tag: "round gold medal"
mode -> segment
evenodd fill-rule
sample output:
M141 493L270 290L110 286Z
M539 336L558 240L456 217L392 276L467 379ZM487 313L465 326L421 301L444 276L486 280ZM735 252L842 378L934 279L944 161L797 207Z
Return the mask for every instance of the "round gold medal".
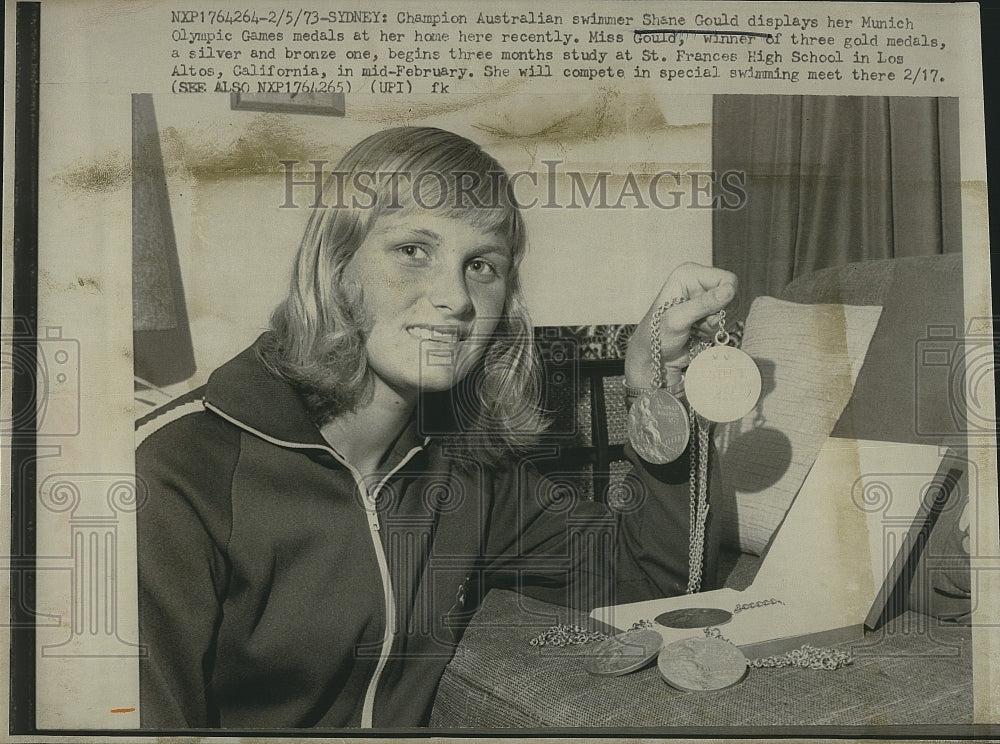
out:
M673 642L664 647L659 655L658 666L664 679L670 686L683 691L707 691L724 689L740 682L747 673L747 659L738 647L719 638L705 637L696 637Z
M730 422L741 418L755 407L761 392L761 378L759 370L751 357L740 349L725 345L716 345L704 350L693 359L686 373L686 396L693 409L705 419L715 422Z
M587 655L584 665L586 671L591 674L601 676L620 676L642 668L652 661L662 647L663 639L657 631L649 629L642 629L621 634L607 639L593 646L587 646L580 652Z
M638 454L646 461L655 464L664 464L676 460L687 448L689 437L689 425L687 411L678 399L663 389L648 390L638 397L629 409L626 422L629 439Z

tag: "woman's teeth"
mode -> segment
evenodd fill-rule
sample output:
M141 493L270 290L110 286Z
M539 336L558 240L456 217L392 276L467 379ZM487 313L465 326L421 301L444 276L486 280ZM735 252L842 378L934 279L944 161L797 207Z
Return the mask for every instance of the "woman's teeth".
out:
M457 343L459 339L458 329L444 327L440 328L412 327L408 331L419 339L448 343Z

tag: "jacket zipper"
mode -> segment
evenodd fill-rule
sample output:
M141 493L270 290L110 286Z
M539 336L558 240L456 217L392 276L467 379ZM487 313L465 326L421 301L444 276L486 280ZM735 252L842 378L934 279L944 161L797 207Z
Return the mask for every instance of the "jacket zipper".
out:
M376 508L378 494L387 481L423 447L418 446L411 449L390 472L385 475L372 492L368 492L360 473L338 453L333 448L320 445L294 443L271 437L232 417L205 401L205 407L230 422L274 444L294 449L316 449L329 453L349 470L363 499L369 529L383 585L385 618L385 627L379 660L368 686L363 703L361 721L361 728L373 728L374 701L380 678L388 661L396 632L396 609L393 586L383 545L380 536L381 527Z
M393 586L383 545L380 536L380 524L376 507L378 495L381 489L391 476L401 468L420 448L418 447L410 450L397 466L382 479L371 494L366 489L361 476L349 463L335 455L354 475L357 486L363 497L371 537L382 579L385 603L385 625L382 648L377 666L368 686L363 703L361 721L361 728L373 728L374 701L380 678L388 661L396 632L396 609Z

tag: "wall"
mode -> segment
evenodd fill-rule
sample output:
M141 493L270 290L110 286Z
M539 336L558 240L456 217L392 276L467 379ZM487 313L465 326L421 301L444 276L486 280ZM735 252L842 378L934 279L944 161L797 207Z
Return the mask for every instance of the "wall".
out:
M198 366L196 376L182 387L199 385L214 368L249 344L265 326L269 313L286 289L291 262L309 212L310 186L295 190L300 209L279 209L286 196L281 159L302 161L301 178L310 175L308 160L328 160L330 170L350 145L391 122L434 125L455 131L478 141L511 172L526 170L539 174L536 192L527 179L519 180L518 193L524 202L537 195L542 206L549 202L550 174L554 168L558 209L539 206L525 210L531 246L523 267L523 284L534 323L541 325L633 322L641 317L672 268L682 261L711 261L711 209L690 208L690 182L682 179L678 188L686 193L677 208L657 208L648 197L649 176L660 171L707 171L711 164L711 97L656 98L651 95L627 95L604 89L544 98L510 94L446 104L368 105L348 100L348 117L278 115L230 110L228 96L154 98L167 173L176 236ZM606 173L609 206L618 201L628 173L634 173L641 197L622 197L620 209L571 209L573 183L567 171L577 171L589 189L601 172ZM662 204L671 205L679 185L668 176L657 189Z

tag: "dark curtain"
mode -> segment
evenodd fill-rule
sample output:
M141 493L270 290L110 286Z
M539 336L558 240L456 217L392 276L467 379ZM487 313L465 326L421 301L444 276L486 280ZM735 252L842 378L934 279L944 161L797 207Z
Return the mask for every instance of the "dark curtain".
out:
M744 319L752 300L759 295L776 295L791 279L823 268L865 260L961 251L958 99L865 97L716 95L713 109L713 166L717 175L733 170L745 173L746 204L736 209L716 209L713 214L713 262L738 274L742 289L730 312L735 319Z

